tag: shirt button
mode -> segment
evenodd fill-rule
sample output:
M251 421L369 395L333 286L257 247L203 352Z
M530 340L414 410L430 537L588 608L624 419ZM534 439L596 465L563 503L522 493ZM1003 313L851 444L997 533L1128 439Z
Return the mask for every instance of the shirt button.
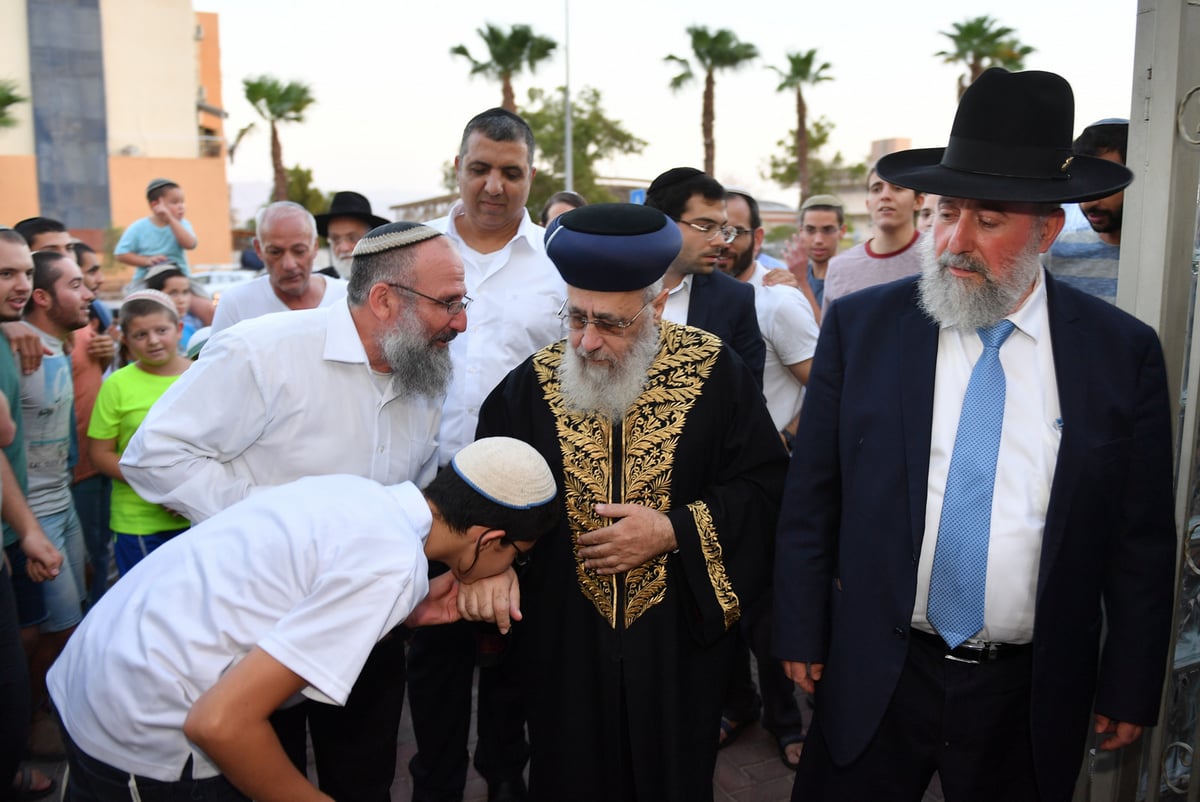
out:
M385 447L381 446L378 449L378 453L382 454L385 450Z

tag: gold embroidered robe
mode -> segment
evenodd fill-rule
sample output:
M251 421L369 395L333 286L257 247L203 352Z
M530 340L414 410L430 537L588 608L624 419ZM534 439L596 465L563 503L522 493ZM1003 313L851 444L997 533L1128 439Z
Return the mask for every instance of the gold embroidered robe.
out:
M642 393L621 421L573 414L564 405L556 372L565 344L550 345L516 368L491 394L481 410L478 436L509 435L531 442L547 459L557 478L564 515L559 530L539 540L521 580L523 621L515 628L512 648L525 678L531 749L531 791L536 799L621 799L636 789L638 799L694 801L710 798L719 720L733 642L729 635L742 610L766 585L786 456L751 373L718 339L697 329L663 322L660 349ZM598 502L637 503L666 513L674 527L679 549L617 576L602 576L584 568L574 549L577 535L607 525L593 510ZM581 797L580 778L589 778Z

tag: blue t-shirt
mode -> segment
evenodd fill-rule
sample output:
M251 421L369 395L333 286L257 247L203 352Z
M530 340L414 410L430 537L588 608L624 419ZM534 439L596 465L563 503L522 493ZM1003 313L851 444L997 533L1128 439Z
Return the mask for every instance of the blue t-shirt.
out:
M133 253L143 256L165 255L186 274L190 273L185 251L179 244L170 226L158 226L150 216L134 221L124 232L114 250L114 254ZM134 274L134 280L139 281L144 277L149 268L137 267ZM180 222L186 230L194 236L194 231L189 221L185 219Z

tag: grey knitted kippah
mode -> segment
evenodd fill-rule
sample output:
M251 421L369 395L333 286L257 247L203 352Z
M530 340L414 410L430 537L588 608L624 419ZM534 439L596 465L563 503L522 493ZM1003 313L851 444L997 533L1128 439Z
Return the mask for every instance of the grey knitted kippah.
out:
M556 496L556 485L549 466L538 451L525 442L510 437L489 437L478 440L459 451L451 461L454 471L472 488L486 498L502 506L514 509L528 509L546 504Z
M378 253L392 249L405 247L442 235L439 231L423 224L400 221L386 224L373 229L358 241L353 251L353 256Z

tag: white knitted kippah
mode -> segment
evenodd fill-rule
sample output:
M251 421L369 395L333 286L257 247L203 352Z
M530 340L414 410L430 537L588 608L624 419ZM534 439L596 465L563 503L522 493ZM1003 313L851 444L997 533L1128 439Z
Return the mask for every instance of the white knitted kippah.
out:
M459 451L451 462L453 469L468 485L486 498L505 507L516 509L527 509L545 504L556 496L556 487L550 468L538 451L525 442L510 437L489 437L478 440Z
M384 225L371 230L356 244L352 254L354 256L377 253L396 248L404 247L441 235L439 231L423 224L401 221Z
M123 299L121 309L124 310L125 305L134 300L150 300L163 306L173 315L178 316L176 307L170 296L163 292L158 290L148 289L140 289L129 294ZM122 313L121 317L125 317Z

